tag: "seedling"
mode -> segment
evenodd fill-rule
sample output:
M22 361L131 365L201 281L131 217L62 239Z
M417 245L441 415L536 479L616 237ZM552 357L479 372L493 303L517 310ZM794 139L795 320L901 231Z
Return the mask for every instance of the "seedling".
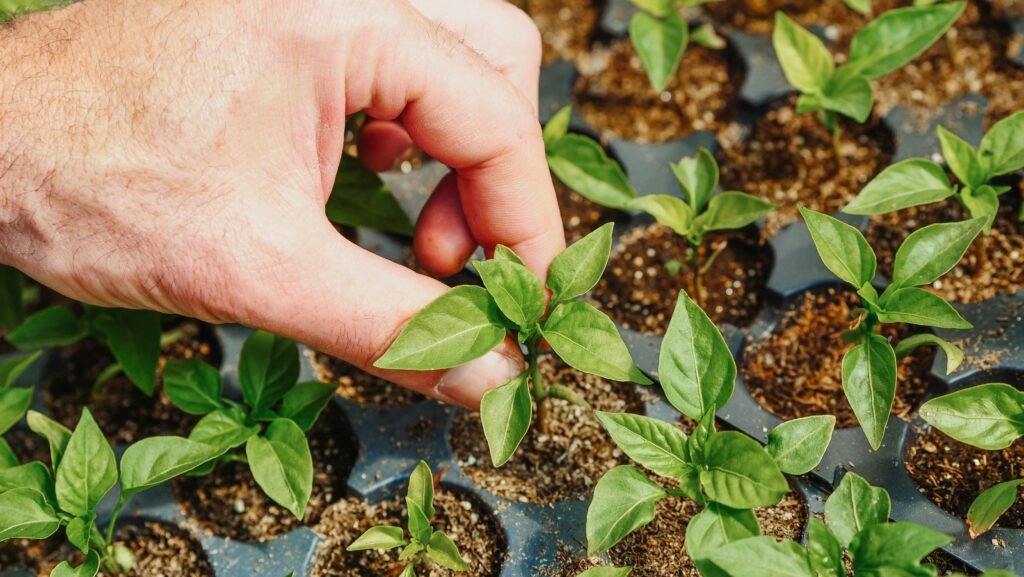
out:
M581 395L564 385L544 383L537 361L545 341L562 360L575 369L612 380L650 384L650 380L636 367L613 322L603 313L588 303L574 299L590 291L603 274L611 249L613 225L609 223L576 242L555 258L549 269L546 288L551 294L549 313L545 315L545 288L512 250L498 244L491 260L473 263L485 286L460 286L450 290L414 316L375 366L384 369L426 370L447 369L469 362L489 352L512 332L525 347L528 369L516 378L486 393L481 402L481 420L494 466L500 467L512 457L530 427L533 416L533 401L544 411L547 398L560 398L575 404L587 406Z
M414 470L410 479L406 499L408 540L402 527L386 526L375 526L365 532L348 547L346 551L385 550L403 547L398 560L410 560L398 577L415 577L417 567L428 570L435 564L454 571L466 571L470 567L462 557L457 547L445 533L434 529L430 522L435 515L434 500L434 478L428 465L422 460Z
M744 193L733 191L718 192L719 168L712 154L702 146L695 157L685 157L671 167L679 183L684 198L666 194L638 196L617 162L609 158L598 143L585 136L567 133L570 110L567 106L555 116L544 129L549 166L558 178L570 188L593 202L618 210L638 210L648 213L660 223L686 239L690 249L688 263L672 262L670 273L675 274L686 268L692 281L691 292L699 303L703 302L703 276L726 247L726 243L719 243L705 259L700 249L708 233L715 231L742 229L776 209L776 205Z
M829 51L818 37L798 25L782 12L777 12L772 42L788 82L801 93L797 103L797 111L801 113L818 112L823 124L838 137L839 129L838 114L863 124L870 116L875 95L870 81L884 76L898 69L924 52L950 28L966 8L966 1L953 3L903 8L887 11L860 30L852 40L847 61L837 68Z
M771 431L767 448L738 431L715 431L715 413L729 401L735 385L736 363L721 334L709 317L686 294L681 292L660 352L659 375L667 400L683 414L700 422L689 437L675 426L657 419L623 413L597 413L616 444L636 463L659 476L676 480L679 488L665 488L637 466L620 466L606 473L598 483L588 511L586 529L589 555L599 555L654 519L656 503L669 496L692 499L704 509L689 522L686 535L687 550L702 573L708 575L708 560L712 552L723 544L722 526L737 533L728 536L730 540L761 534L753 509L775 505L791 490L783 473L803 474L817 466L830 441L836 418L829 416L816 416L783 423Z
M313 483L313 464L306 434L314 425L335 391L334 385L313 381L296 384L300 373L298 347L293 341L262 331L255 331L245 341L240 355L238 377L242 392L243 403L224 397L222 378L216 368L196 359L168 362L164 374L165 392L172 403L188 414L202 416L189 435L190 440L214 446L220 450L222 456L194 472L197 476L210 474L220 462L246 462L255 481L271 499L301 519L311 494Z
M332 191L326 206L328 219L339 225L366 228L412 237L414 227L408 216L401 207L390 189L377 174L363 167L356 157L344 156L340 165Z
M22 419L31 404L34 392L33 387L16 387L15 383L42 354L41 350L33 353L14 356L0 362L0 453L4 453L7 447L1 436Z
M716 34L713 27L709 24L701 25L691 32L688 24L678 12L684 8L722 0L628 0L639 9L631 18L629 30L630 39L641 59L654 90L659 93L663 91L675 73L690 41L711 49L719 50L725 47L725 41Z
M135 561L131 552L114 538L119 515L125 505L134 495L190 471L219 456L222 449L180 437L154 437L142 440L129 447L122 456L119 471L113 450L87 409L83 409L82 415L74 432L38 413L28 412L28 427L48 441L51 455L51 468L39 461L21 465L5 445L0 450L0 541L11 539L48 539L63 528L66 542L86 555L85 563L75 568L65 561L53 570L52 577L93 577L100 571L116 574L130 572ZM107 493L120 481L120 494L104 533L98 524L97 508Z
M1020 136L1024 131L1024 112L1019 112L999 121L984 136L977 151L969 144L940 125L937 130L946 164L960 182L960 186L952 184L942 166L927 159L908 159L888 167L867 184L853 201L844 210L847 214L874 215L941 201L954 196L972 218L982 218L985 222L984 233L989 233L999 209L999 197L1009 191L1012 187L993 183L996 177L1012 173L1024 167L1024 140ZM1024 221L1024 209L1020 217Z
M855 289L862 304L855 310L851 328L842 337L854 346L847 351L842 361L842 381L845 394L872 448L877 449L882 442L895 396L897 375L897 358L906 357L920 346L933 345L941 348L947 356L947 373L954 372L965 356L960 348L928 332L906 337L894 347L877 332L882 324L903 323L936 328L968 329L973 327L943 298L920 287L930 284L947 272L960 260L983 226L983 219L930 225L911 233L896 252L892 282L880 296L872 283L876 274L876 256L859 230L832 217L800 207L816 248L825 266L834 274Z
M1009 447L1024 435L1024 393L1009 384L993 383L973 387L930 400L921 407L920 414L928 423L954 439L985 450L1001 450ZM990 530L1002 515L1013 506L1018 498L1019 488L1024 485L1024 478L1000 483L988 488L977 497L968 511L967 524L971 537L976 538Z

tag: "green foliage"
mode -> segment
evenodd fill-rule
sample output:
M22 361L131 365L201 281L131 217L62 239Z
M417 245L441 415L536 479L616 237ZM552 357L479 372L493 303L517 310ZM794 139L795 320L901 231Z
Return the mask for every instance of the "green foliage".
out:
M19 16L37 12L45 11L59 7L70 2L72 0L0 0L0 22L10 21Z
M724 48L724 43L708 25L700 26L691 34L688 24L679 13L680 9L689 6L694 6L717 0L629 0L639 9L630 20L629 36L647 72L653 89L657 92L663 92L674 75L690 40L709 48L718 49Z
M0 331L9 331L19 325L24 319L25 314L23 298L22 275L17 269L4 265L0 265Z
M991 383L969 388L930 400L921 407L920 414L929 424L957 440L987 450L1000 450L1008 447L1024 435L1024 393L1009 384Z
M15 383L41 355L41 350L33 353L12 356L0 362L0 435L2 435L22 419L30 405L35 391L32 387L16 387Z
M412 236L415 226L399 204L391 191L377 174L364 168L357 158L347 156L342 159L331 194L326 205L326 212L329 219L336 224L355 227L361 227L408 236Z
M812 416L796 419L780 424L769 433L769 441L766 447L768 452L784 473L798 475L805 474L814 468L821 460L830 443L836 420L834 416L825 415L821 416Z
M976 538L990 530L1004 513L1010 509L1018 499L1020 487L1024 486L1024 479L1018 479L997 484L988 488L977 497L968 510L967 519L967 524L970 536Z

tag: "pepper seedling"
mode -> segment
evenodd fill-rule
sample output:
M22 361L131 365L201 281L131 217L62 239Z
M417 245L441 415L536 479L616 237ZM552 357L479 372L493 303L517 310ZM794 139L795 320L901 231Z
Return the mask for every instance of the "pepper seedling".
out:
M238 402L224 396L222 378L217 369L197 359L170 361L165 368L164 381L165 392L172 403L186 413L202 417L189 434L190 440L215 446L222 450L222 456L194 472L196 476L211 474L219 462L246 462L254 479L268 497L301 520L313 487L313 463L306 434L313 427L335 391L335 385L314 381L298 383L300 368L298 348L294 341L262 331L254 331L244 342L240 355L238 376L243 402ZM244 445L244 451L235 451Z
M120 574L130 571L135 563L132 552L114 539L119 514L134 495L188 472L219 456L222 449L180 437L154 437L142 440L127 448L118 467L113 450L88 410L84 409L74 432L41 414L30 411L27 419L30 429L48 441L51 457L51 467L37 461L21 465L9 451L0 460L0 541L11 539L48 539L63 528L66 542L86 555L86 561L76 568L65 561L52 570L51 577L94 577L99 571ZM98 524L97 507L107 494L119 481L120 494L104 533Z
M590 304L576 299L590 291L604 272L611 249L613 224L608 223L572 245L554 259L549 269L546 288L551 294L549 313L545 314L545 289L536 275L507 247L498 244L491 260L474 262L484 286L459 286L448 291L413 317L375 366L384 369L423 370L447 369L467 363L488 353L512 332L525 347L528 369L516 378L486 393L481 402L480 416L494 466L500 467L512 457L530 427L533 417L533 401L543 412L547 398L558 398L583 406L587 404L577 392L561 384L547 384L537 363L545 340L557 356L574 369L612 380L650 384L650 380L636 367L613 322L606 315Z
M691 32L688 22L678 13L682 9L722 0L628 0L639 9L631 18L629 29L630 39L640 58L651 82L652 88L658 93L663 92L678 68L689 41L711 49L719 50L725 48L725 41L718 35L710 24L702 24Z
M377 174L365 168L356 157L343 156L326 208L327 218L338 225L367 228L407 236L413 236L414 227L409 217L401 207L391 190Z
M636 463L657 475L675 480L679 489L663 487L637 466L625 465L612 469L599 480L587 515L586 530L589 555L599 555L654 519L656 504L667 496L689 498L704 509L689 522L686 534L687 551L705 576L711 553L726 542L719 527L731 527L730 540L761 534L753 509L775 505L791 490L784 474L804 474L818 465L830 442L836 419L831 416L814 416L783 423L771 431L767 448L738 431L715 431L715 413L727 403L733 393L737 371L735 361L721 333L707 314L682 291L659 353L659 376L666 398L679 412L700 422L690 436L673 425L657 419L624 413L597 413L615 443Z
M990 383L969 388L930 400L921 407L920 414L923 419L937 429L957 440L985 450L1001 450L1009 447L1024 435L1024 393L1009 384L999 383ZM1018 498L1019 488L1024 485L1024 478L997 484L983 491L972 504L967 515L967 525L970 536L976 538L990 530L1004 513L1012 507Z
M855 345L845 353L842 364L842 381L845 394L872 448L878 449L883 439L894 400L897 382L897 359L908 356L920 346L931 345L940 347L947 356L947 373L954 371L964 358L961 348L930 333L915 334L901 341L894 347L877 332L881 324L900 323L947 329L969 329L973 326L941 297L920 287L933 283L957 264L983 227L983 219L929 225L911 233L896 252L892 281L880 296L873 284L877 266L876 255L859 230L835 218L799 207L818 253L828 270L855 289L862 305L854 311L853 325L842 337Z
M435 564L454 571L466 571L469 567L452 540L443 532L434 529L431 522L435 514L434 499L434 477L428 465L421 460L410 477L406 499L408 540L402 527L388 526L376 526L369 529L348 547L346 551L387 550L401 547L400 561L410 560L398 577L415 577L417 567L428 570Z
M837 67L830 52L818 37L801 27L782 12L776 12L772 42L787 81L801 93L797 102L797 111L801 113L818 112L822 123L837 136L839 132L838 114L863 124L871 114L875 94L870 81L884 76L900 68L924 52L950 28L965 10L967 3L962 0L954 3L902 8L887 11L858 31L852 40L847 61Z
M936 202L955 197L971 217L985 219L985 234L989 233L999 209L999 197L1009 191L1012 187L993 183L994 178L1012 173L1024 168L1024 135L1024 112L1018 112L996 123L984 136L977 150L958 136L941 126L937 129L945 162L960 182L960 186L952 184L942 166L927 159L908 159L895 164L882 171L863 188L856 198L842 210L848 214L875 215ZM1024 208L1020 216L1024 221Z

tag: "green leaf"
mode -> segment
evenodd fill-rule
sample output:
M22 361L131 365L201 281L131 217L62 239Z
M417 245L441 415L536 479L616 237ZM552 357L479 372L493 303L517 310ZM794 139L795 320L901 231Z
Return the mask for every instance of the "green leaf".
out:
M399 527L383 526L376 526L369 529L349 545L345 551L360 551L376 549L383 550L406 546L407 542L405 538L403 529Z
M520 258L513 250L503 245L499 244L495 246L492 259L497 260L501 260L525 266L524 262Z
M560 139L567 135L572 113L572 105L566 105L553 115L543 129L543 138L546 149L550 147Z
M989 178L1010 173L1024 167L1024 112L1018 112L999 121L984 135L979 147L979 156L986 173Z
M643 12L636 12L630 20L629 36L648 74L653 90L660 93L666 89L667 85L674 75L688 43L689 30L687 22L677 13L671 12L660 17L655 17Z
M981 218L984 222L983 231L986 235L990 233L991 229L998 214L999 204L998 195L992 186L985 185L977 189L963 190L959 197L961 201L967 210L971 218Z
M364 168L357 158L346 156L342 160L336 179L326 206L326 213L329 220L340 225L366 228L408 236L413 236L414 226L388 187L377 174Z
M690 32L689 42L713 50L722 50L726 48L727 44L724 38L716 32L714 26L710 23L703 23Z
M698 226L705 231L740 229L749 225L776 209L779 206L742 192L727 191L715 195L711 200L706 212L696 219Z
M330 383L324 383L316 381L309 381L298 384L287 392L278 408L278 415L293 421L305 432L309 432L314 426L321 414L335 394L337 385Z
M627 577L632 571L631 567L618 568L608 567L594 567L579 574L577 577Z
M74 516L83 516L93 511L101 500L117 481L117 468L113 451L88 409L83 409L80 419L67 445L65 454L56 470L55 491L61 510Z
M652 216L660 224L668 227L681 236L689 236L693 229L694 219L694 211L687 203L680 198L664 194L653 194L638 197L630 202L630 208L634 210L640 210Z
M846 5L853 10L865 16L872 16L872 0L844 0Z
M930 400L920 408L920 416L931 425L946 434L962 442L987 450L1000 450L1008 447L1024 434L1024 393L1010 385L1001 383L990 383L969 388Z
M875 254L859 230L834 218L801 206L799 209L807 225L816 248L824 264L831 272L844 281L857 288L873 280L877 266Z
M733 509L717 503L708 503L704 509L689 521L685 535L685 541L687 550L703 577L720 577L723 571L710 561L711 555L726 544L761 535L758 519L751 509Z
M719 168L713 155L705 147L700 147L697 154L693 157L684 157L676 164L670 165L690 206L694 212L701 212L707 204L719 182Z
M683 414L698 420L709 410L713 412L725 405L731 397L735 386L736 370L735 362L719 330L706 314L684 291L680 291L675 308L660 351L659 362L659 375L662 387L670 403Z
M609 413L599 411L595 413L618 447L632 459L641 465L659 475L670 477L683 477L693 470L693 465L689 462L686 444L687 438L685 434L673 425L657 419L626 413Z
M567 134L547 146L547 156L549 167L559 180L568 187L582 196L600 205L621 210L625 209L636 194L618 162L608 157L601 145L592 139L578 134Z
M424 370L445 369L461 365L482 356L501 343L507 333L496 303L483 287L460 286L450 290L428 305L411 319L388 350L374 365L379 368Z
M541 318L545 311L545 294L539 278L523 265L500 259L493 259L485 261L475 261L474 266L485 286L500 310L520 329L524 330L530 328Z
M849 547L855 536L868 526L888 522L891 509L891 502L888 494L884 489L871 486L865 479L854 473L848 472L844 476L835 492L827 500L825 506L825 521L843 548Z
M654 15L659 17L664 16L674 9L674 4L673 0L629 0L633 5Z
M960 1L928 7L913 7L890 10L882 14L859 31L852 40L849 52L849 65L869 79L875 79L895 71L921 54L945 33L959 17L966 7L966 2Z
M58 506L54 489L54 482L47 467L41 461L34 461L23 465L18 465L11 468L0 470L0 493L15 489L30 489L36 492L40 501L56 510Z
M835 417L830 415L804 417L785 422L775 427L769 434L768 444L766 448L782 472L796 475L805 474L818 465L830 443L836 421Z
M831 54L820 39L794 22L782 10L775 13L775 25L772 38L772 43L787 80L793 86L803 93L820 93L824 91L835 72L835 68Z
M246 339L241 351L238 370L243 397L251 408L254 414L259 415L277 403L298 380L300 370L298 349L294 341L263 331L255 331Z
M85 562L76 567L71 566L69 562L65 561L61 563L52 570L50 577L94 577L98 574L100 565L100 559L99 554L95 551L90 551Z
M952 171L962 183L971 188L977 188L984 184L987 179L987 175L973 147L958 136L941 126L937 126L937 134L939 138L944 159Z
M917 347L928 345L932 345L940 347L944 352L946 356L946 371L948 375L956 370L964 360L964 353L959 347L933 334L927 333L909 336L897 344L895 348L895 353L898 358L903 358L910 355Z
M251 471L256 482L271 499L289 511L301 520L312 490L313 478L313 470L312 459L306 438L302 430L293 421L286 419L275 419L267 429L264 436L253 436L246 442L246 453Z
M227 451L228 447L208 445L178 436L158 436L144 439L128 447L122 456L120 465L122 500L184 474L220 457Z
M893 348L885 338L877 335L868 335L863 341L852 348L844 355L842 366L842 378L844 391L872 448L877 450L883 440L896 391L896 358Z
M926 226L911 233L897 251L894 261L893 283L902 286L920 286L930 284L954 267L961 259L984 225L984 219L973 219L967 221L948 223L938 223Z
M904 323L941 328L960 329L969 329L973 326L967 321L947 302L941 297L929 291L915 287L899 288L890 294L883 296L881 302L882 310L879 314L879 320L884 323Z
M542 334L558 356L575 369L612 380L645 384L652 383L634 364L628 350L611 319L588 303L580 301L559 304L543 324Z
M715 410L709 410L700 418L697 425L693 430L687 442L687 448L692 462L699 467L703 467L706 463L706 459L705 448L710 437L716 432L715 425Z
M19 466L20 462L19 458L14 453L7 442L0 436L0 475L2 475L4 470L5 470Z
M428 543L433 531L431 524L431 519L423 510L418 503L408 498L406 498L408 518L407 523L409 531L412 535L414 542L424 545Z
M249 426L245 424L246 416L241 408L223 408L210 413L203 417L195 426L189 436L189 440L200 443L221 447L227 450L240 446L260 432L260 427L256 425Z
M0 542L10 539L22 538L27 539L45 539L53 535L59 528L60 522L55 511L43 501L40 494L33 489L25 488L20 488L7 491L0 495Z
M25 350L58 347L70 345L82 339L87 333L77 317L68 307L60 306L53 306L45 309L28 317L16 328L6 336L8 342L19 349Z
M22 275L16 268L0 264L0 329L10 331L19 325L25 318L24 304L22 293Z
M48 441L51 457L51 465L54 471L58 469L65 453L73 433L61 424L35 411L28 411L26 418L28 427L35 433Z
M434 498L434 494L433 475L429 466L424 461L420 461L410 476L407 492L407 503L411 502L423 513L428 521L435 515L435 509L433 504Z
M12 387L15 383L42 354L42 351L37 351L32 353L16 355L0 362L0 388L8 387Z
M161 350L161 314L151 311L116 309L101 309L93 321L93 327L100 334L126 376L147 395L151 395L155 386L156 372Z
M408 564L403 570L398 577L416 577L414 568L414 564Z
M532 420L532 405L528 377L526 373L485 393L481 402L481 421L488 444L492 462L495 467L501 467L512 457L528 431Z
M65 532L69 543L78 549L83 553L88 553L92 530L95 522L96 513L90 513L89 515L72 519L65 528Z
M589 556L598 555L605 552L635 530L648 524L654 518L656 503L668 495L663 488L649 479L638 468L630 466L619 466L606 473L599 481L595 488L594 495L587 512L586 530Z
M583 295L592 289L600 279L605 269L611 251L613 224L607 223L570 246L553 260L548 273L547 285L552 291L552 303L562 302Z
M797 543L788 539L778 542L774 536L762 536L747 539L726 545L711 555L711 561L731 577L816 577L811 567L807 552Z
M34 391L32 388L19 387L0 387L0 436L20 421L25 414L31 404Z
M426 546L417 541L413 541L403 548L399 555L399 560L403 561L421 552L426 550Z
M778 503L789 490L788 482L772 458L758 442L739 432L727 431L715 433L711 436L705 449L706 469L700 473L701 482L709 499L733 508L748 508L767 507Z
M819 518L812 516L809 523L807 536L808 544L808 559L816 577L846 577L842 547L830 529Z
M198 359L172 360L166 364L163 374L164 391L173 404L186 413L194 415L204 415L223 407L222 398L222 379L217 369Z
M875 215L940 201L950 197L955 193L942 167L930 161L922 159L909 159L894 164L885 169L869 182L860 192L857 197L844 208L843 212L856 215Z
M1003 514L1012 507L1019 497L1019 488L1024 485L1024 478L1000 483L990 487L980 494L971 505L967 514L967 525L971 538L974 539L989 531Z
M440 531L434 531L431 536L427 547L427 551L432 561L446 568L456 571L466 571L469 567L468 563L462 558L456 545L449 539L447 535Z
M941 547L955 541L952 537L923 526L906 522L898 522L868 525L854 538L849 547L855 575L875 575L887 568L895 568L912 569L918 567L920 559ZM893 574L888 572L880 574Z
M845 66L840 68L832 78L820 99L822 106L827 109L844 115L860 123L864 123L870 117L874 100L874 91L869 80L852 71L849 67Z

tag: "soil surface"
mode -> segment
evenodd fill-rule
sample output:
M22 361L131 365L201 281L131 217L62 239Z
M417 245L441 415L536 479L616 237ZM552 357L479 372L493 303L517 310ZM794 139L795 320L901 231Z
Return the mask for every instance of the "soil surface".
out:
M39 461L49 466L51 463L49 444L45 439L28 429L19 427L11 430L2 436L19 459L21 463L28 463L34 461Z
M968 577L976 577L980 575L980 572L963 563L951 555L940 550L931 554L924 558L923 563L931 563L936 565L939 577L945 577L949 575L958 574L966 575Z
M579 58L580 76L574 89L575 100L581 116L605 138L614 137L640 142L663 142L683 137L692 132L704 130L717 131L726 127L737 114L740 87L745 73L739 59L728 49L717 51L694 45L688 46L677 72L661 94L654 92L639 57L628 39L622 39L605 46L597 46L589 53Z
M382 408L392 408L408 406L423 401L425 397L408 389L369 374L342 360L318 352L313 354L312 363L319 380L338 385L337 394L356 403L369 405Z
M587 199L570 189L558 179L553 178L555 189L567 244L570 244L584 237L606 223L614 221L624 215L618 211L600 205Z
M311 573L312 577L375 577L398 575L405 563L397 560L399 550L348 552L344 549L370 527L379 525L404 526L407 518L403 494L377 505L370 505L358 499L341 500L327 510L315 531L326 539ZM506 553L507 545L504 541L502 531L497 521L487 508L472 498L447 490L442 486L437 491L434 502L437 512L432 522L435 529L444 531L458 547L462 556L471 566L466 573L458 573L436 566L430 569L417 568L416 573L418 577L445 577L459 575L471 575L475 577L496 577L500 572Z
M777 103L760 118L749 137L725 148L718 154L723 189L734 189L752 194L781 205L779 209L768 215L763 233L768 237L774 236L783 226L799 219L798 204L828 214L835 213L853 199L864 185L891 162L894 150L894 138L890 131L876 118L863 125L841 119L842 132L838 144L839 157L831 131L826 129L815 114L796 114L794 96Z
M649 334L665 334L681 288L699 302L717 324L728 323L743 328L750 324L762 308L767 283L773 263L772 251L761 242L757 229L752 227L739 231L722 231L709 233L700 249L702 263L711 265L701 277L699 292L690 259L690 251L687 241L668 228L657 224L631 230L624 235L614 249L605 274L592 293L592 298L599 303L601 308L622 326ZM683 265L673 274L673 267Z
M543 60L545 64L560 60L574 60L587 50L601 13L603 0L508 0L523 10L533 19L541 34L543 49Z
M326 508L345 495L347 480L357 456L357 444L347 426L344 414L336 405L330 403L308 437L314 468L313 489L303 520L298 519L268 498L254 480L246 463L220 463L212 475L204 477L180 477L171 482L176 497L191 522L200 529L219 536L247 542L263 542L288 532L303 524L310 525L317 523Z
M986 451L959 442L932 428L928 428L919 432L914 441L905 451L904 466L922 493L942 509L964 520L972 502L984 490L998 483L1024 477L1024 442L1020 441L1001 451ZM998 527L1024 528L1024 499L1018 499L1014 506L999 519Z
M859 15L845 6L841 0L724 0L720 2L712 2L702 6L703 11L715 22L729 28L736 28L755 34L770 36L774 28L774 15L776 11L781 10L805 27L827 22L840 22Z
M851 346L842 339L842 333L851 326L851 312L859 303L858 297L850 290L831 287L823 290L809 291L790 306L778 328L765 339L754 342L745 349L740 369L744 384L759 403L773 413L786 420L813 415L834 414L840 429L857 425L856 417L843 392L841 376L842 357ZM892 413L906 420L917 407L928 389L929 373L935 354L931 348L921 348L909 357L899 360L897 364L897 388ZM880 333L894 343L914 333L916 328L905 325L884 325Z
M55 538L45 540L29 540L17 539L0 543L0 572L9 569L24 569L33 574L41 576L49 575L51 569L65 559L61 552L62 540Z
M163 348L158 368L157 383L151 398L135 386L125 375L121 374L104 383L96 396L92 390L97 377L114 361L113 356L104 345L93 339L87 339L68 347L54 350L55 358L41 380L43 400L52 417L72 429L77 422L83 406L87 405L110 441L117 444L130 444L140 439L160 434L187 435L196 420L173 405L163 392L162 381L162 368L168 360L199 359L218 367L221 362L221 350L211 326L187 319L173 329L181 331L182 337Z
M454 421L450 439L453 450L466 476L486 490L505 498L522 502L545 503L589 498L594 485L607 470L628 462L628 458L614 444L592 411L557 399L546 399L544 416L535 408L533 424L514 457L500 469L493 468L478 413L461 413ZM643 413L643 403L635 385L610 381L571 369L552 355L546 355L539 361L542 374L548 384L562 384L580 393L596 411Z

